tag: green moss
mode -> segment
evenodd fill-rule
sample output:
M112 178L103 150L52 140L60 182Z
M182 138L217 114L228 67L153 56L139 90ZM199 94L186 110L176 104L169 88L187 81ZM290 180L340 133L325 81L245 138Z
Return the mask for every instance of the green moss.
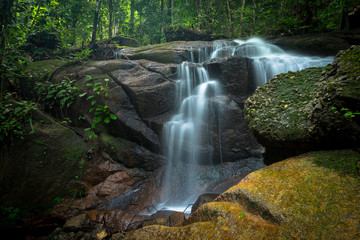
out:
M310 68L302 71L280 74L275 77L268 83L262 87L257 89L253 96L248 99L245 109L245 117L249 124L250 128L255 129L265 135L270 135L280 140L284 139L295 140L303 137L307 134L311 124L310 120L310 112L306 110L306 106L313 98L322 72L325 68Z
M131 49L129 58L137 60L138 59L146 59L151 61L155 61L161 63L173 63L176 59L178 52L175 48L175 46L180 42L171 42L167 43L153 45L150 45Z
M353 47L345 51L345 53L341 55L338 60L340 62L342 62L340 69L343 75L345 73L351 75L349 76L357 78L360 74L360 46L353 46Z
M62 60L58 59L53 59L49 60L37 61L29 63L26 67L25 66L24 72L28 73L33 77L37 79L46 80L50 75L53 71L65 64L66 63Z
M316 165L335 170L336 171L342 174L349 175L356 178L360 180L359 164L360 160L360 155L358 152L354 151L347 151L346 150L342 151L320 152L319 152L314 155L315 157L313 161Z

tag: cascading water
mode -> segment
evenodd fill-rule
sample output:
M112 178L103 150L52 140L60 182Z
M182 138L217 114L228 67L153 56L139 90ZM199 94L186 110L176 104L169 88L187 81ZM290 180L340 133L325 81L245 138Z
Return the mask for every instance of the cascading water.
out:
M328 57L324 58L311 56L297 56L289 54L280 48L272 44L266 42L258 38L253 38L246 41L238 40L234 40L237 44L237 46L218 49L212 53L211 58L213 58L228 55L237 55L253 59L252 63L253 81L255 86L262 86L270 79L276 75L284 72L301 70L305 68L314 67L320 67L332 63L334 57Z
M201 62L210 60L214 58L229 55L239 55L252 59L253 82L257 86L263 85L272 77L281 72L300 70L307 67L322 66L329 64L333 61L332 57L325 58L297 56L287 54L280 48L256 38L247 41L235 40L231 42L217 41L212 48L197 49L197 55L191 54L191 62L184 62L178 66L178 79L176 83L176 101L178 105L178 113L168 122L163 127L163 141L164 153L168 162L163 183L163 188L159 208L182 211L190 204L194 203L196 199L204 190L200 174L201 165L211 165L214 149L209 130L210 113L217 111L212 108L211 99L218 98L223 93L219 82L210 78L207 70L202 66Z

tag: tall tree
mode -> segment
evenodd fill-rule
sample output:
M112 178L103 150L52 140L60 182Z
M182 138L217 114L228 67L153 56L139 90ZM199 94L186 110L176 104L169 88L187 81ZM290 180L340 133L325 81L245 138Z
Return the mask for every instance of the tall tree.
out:
M230 30L230 35L233 36L233 23L232 16L231 5L230 0L226 0L227 10L228 19Z
M243 17L245 5L245 2L247 1L243 0L242 1L241 10L240 14L239 27L239 34L240 38L242 36L243 26Z
M161 43L162 34L164 21L164 0L161 0L160 3L160 22L159 27L160 25L159 32L158 43Z
M130 7L130 34L134 34L134 29L135 25L134 20L135 20L134 16L135 12L135 1L133 0L131 0Z
M96 0L96 3L94 15L94 19L93 23L92 34L91 43L94 44L96 40L97 26L98 26L99 18L99 14L101 2L101 0Z
M113 28L113 0L108 0L109 14L109 21L108 32L109 38L112 38Z
M9 25L11 21L12 17L12 9L14 1L12 0L2 0L0 3L0 8L2 9L0 12L0 48L4 48L6 46L7 40L9 33Z
M169 0L169 1L171 5L170 10L171 8L171 26L175 25L174 24L174 0Z
M251 36L253 36L255 32L256 18L256 5L255 0L252 0L252 23L251 32Z

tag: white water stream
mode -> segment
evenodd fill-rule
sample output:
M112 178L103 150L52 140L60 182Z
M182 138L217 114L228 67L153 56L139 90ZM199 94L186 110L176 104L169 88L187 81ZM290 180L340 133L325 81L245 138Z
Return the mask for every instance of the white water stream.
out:
M211 166L214 148L210 139L208 122L211 105L211 99L218 97L223 94L220 83L214 79L210 79L207 70L202 66L201 62L210 60L214 58L229 55L239 55L253 59L252 63L253 81L256 86L261 86L278 73L299 70L309 67L325 66L333 61L333 57L322 58L318 57L298 56L288 54L277 46L267 43L257 38L253 38L246 41L236 40L232 42L217 41L212 48L197 49L196 57L192 54L191 62L184 62L178 66L178 76L176 84L178 112L171 120L164 125L162 138L165 155L167 159L167 166L163 183L163 188L161 197L162 203L156 208L164 210L183 211L189 204L193 204L204 189L201 174L205 173L204 164ZM194 62L197 57L198 64ZM185 211L190 212L191 207Z

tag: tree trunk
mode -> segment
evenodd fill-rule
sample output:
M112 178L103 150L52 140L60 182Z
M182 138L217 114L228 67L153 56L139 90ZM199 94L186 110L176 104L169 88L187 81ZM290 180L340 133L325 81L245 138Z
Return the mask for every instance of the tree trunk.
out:
M130 7L130 35L133 35L134 33L134 18L135 8L135 4L134 0L131 0Z
M174 0L171 0L171 26L175 25L174 24Z
M252 23L251 36L253 36L255 32L256 20L256 5L255 0L252 0L253 5L252 14Z
M159 33L158 42L160 45L161 41L163 27L162 25L163 23L164 7L164 0L161 0L160 5L160 11L161 23L159 24L160 28L159 26Z
M6 46L8 38L9 32L9 27L8 27L11 21L12 16L12 12L13 0L3 0L0 2L0 6L2 10L0 14L0 48L2 49Z
M243 27L242 29L243 18L243 14L245 6L245 4L246 0L242 0L241 10L239 24L239 34L240 38L242 35L242 31Z
M109 27L108 32L109 38L112 38L113 28L113 4L112 0L108 0L109 8Z
M101 4L101 0L97 0L96 3L95 11L94 16L93 26L92 33L92 38L91 43L94 44L96 40L96 35L98 22L100 6Z
M230 33L232 37L233 35L233 28L232 17L230 4L230 0L228 0L226 1L227 5L228 19L228 20L230 28Z

